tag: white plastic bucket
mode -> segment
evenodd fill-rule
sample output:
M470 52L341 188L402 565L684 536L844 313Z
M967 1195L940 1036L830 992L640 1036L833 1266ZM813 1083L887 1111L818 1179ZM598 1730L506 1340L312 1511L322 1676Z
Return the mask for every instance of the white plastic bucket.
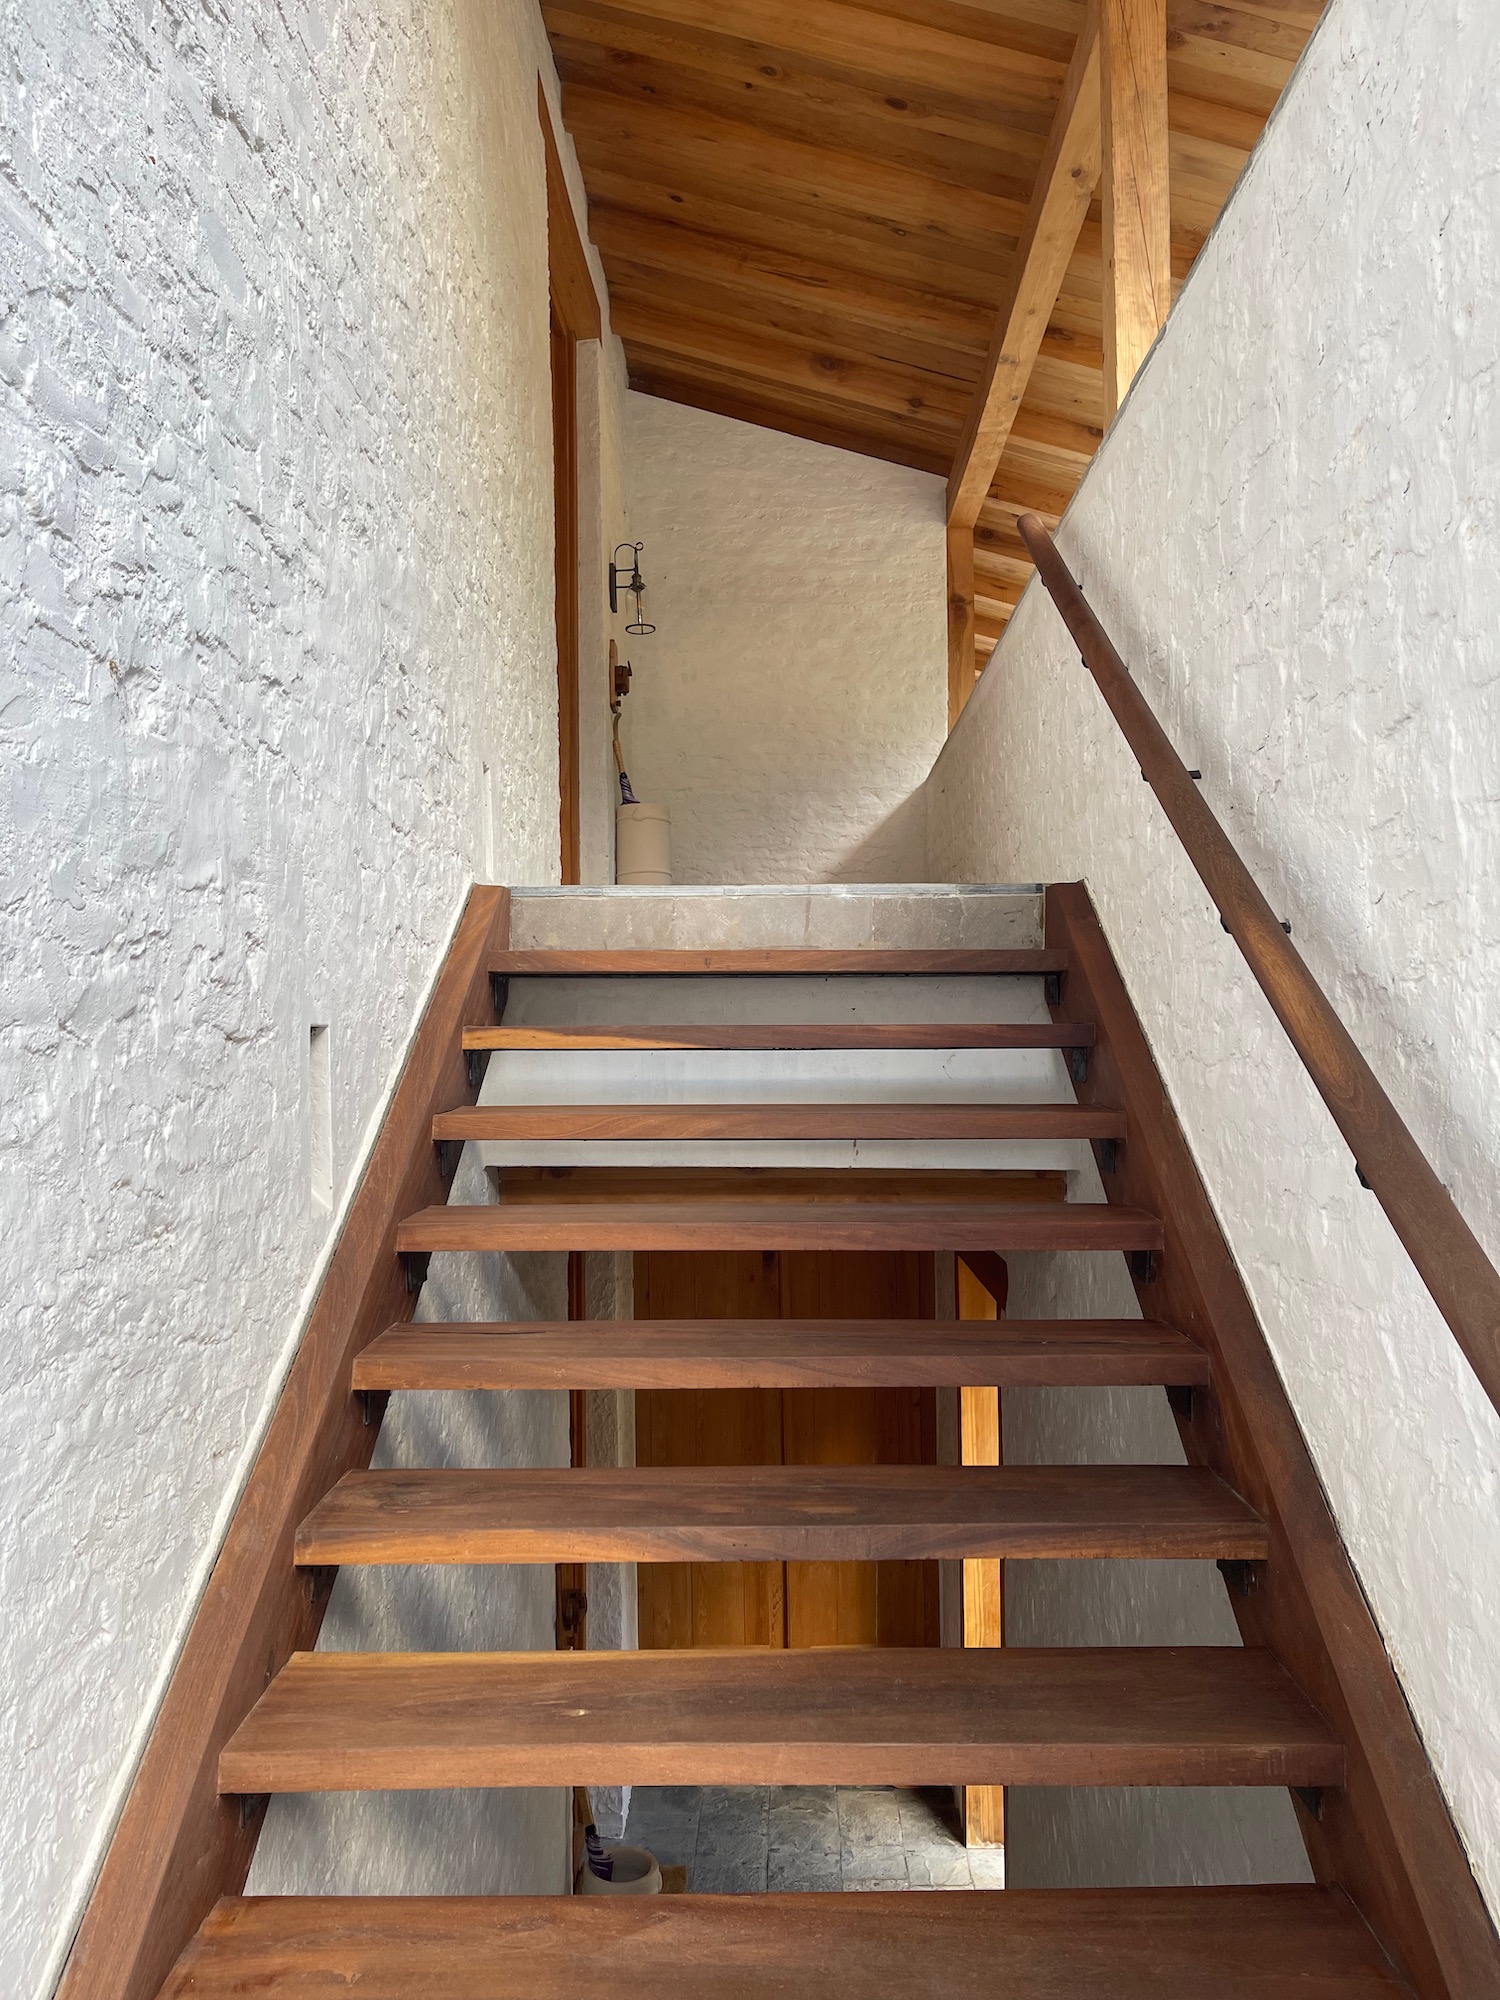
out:
M649 1851L642 1848L623 1846L608 1849L614 1865L612 1877L606 1880L595 1875L585 1859L577 1887L580 1894L611 1895L653 1895L662 1893L662 1876L657 1860Z
M621 886L668 885L672 882L670 852L670 815L668 809L658 804L621 804L617 809L617 843L616 882Z

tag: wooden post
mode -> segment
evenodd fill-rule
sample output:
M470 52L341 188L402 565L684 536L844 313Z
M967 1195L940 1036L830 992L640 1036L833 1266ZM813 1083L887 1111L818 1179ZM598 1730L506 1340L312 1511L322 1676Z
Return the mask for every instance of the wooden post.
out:
M947 534L948 715L950 729L955 725L975 685L974 537L972 525L949 527Z
M1102 104L1105 396L1105 421L1113 417L1170 310L1171 290L1166 41L1166 0L1100 0Z
M995 1557L963 1560L963 1642L966 1647L994 1647L1003 1644L1003 1563ZM991 1386L960 1389L960 1458L963 1465L997 1465L1002 1462L999 1389ZM964 1786L963 1799L966 1844L972 1846L1004 1846L1004 1790L1003 1786ZM957 1301L960 1320L993 1320L999 1317L1000 1305L993 1291L980 1279L962 1256L957 1261ZM1004 1272L1002 1260L992 1260Z
M1100 175L1100 76L1098 19L1092 6L1080 31L1028 209L1005 302L1000 312L949 478L947 507L950 529L974 527L1005 451Z

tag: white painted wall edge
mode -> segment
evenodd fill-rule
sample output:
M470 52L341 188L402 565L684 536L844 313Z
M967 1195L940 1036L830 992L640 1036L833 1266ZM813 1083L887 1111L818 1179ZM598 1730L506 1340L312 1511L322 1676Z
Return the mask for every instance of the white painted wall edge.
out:
M468 900L468 890L453 911L444 945L415 1001L405 1035L354 1152L353 1161L325 1239L300 1294L290 1332L279 1357L251 1431L228 1482L205 1549L188 1584L183 1613L142 1707L142 1718L113 1787L88 1855L72 1917L44 1970L48 1988L56 1986L99 1875L213 1571L259 1455L330 1266L438 982Z

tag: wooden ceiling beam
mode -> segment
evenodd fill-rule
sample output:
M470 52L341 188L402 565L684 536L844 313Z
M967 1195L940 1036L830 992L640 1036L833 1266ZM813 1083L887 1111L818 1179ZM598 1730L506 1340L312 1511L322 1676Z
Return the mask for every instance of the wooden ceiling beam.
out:
M1103 187L1105 415L1112 419L1167 316L1173 298L1167 114L1167 0L1099 0L1101 54Z
M1020 241L1010 297L1001 313L971 406L949 481L947 505L949 527L972 531L1017 417L1068 266L1073 257L1100 171L1100 59L1096 17L1091 13L1074 53Z

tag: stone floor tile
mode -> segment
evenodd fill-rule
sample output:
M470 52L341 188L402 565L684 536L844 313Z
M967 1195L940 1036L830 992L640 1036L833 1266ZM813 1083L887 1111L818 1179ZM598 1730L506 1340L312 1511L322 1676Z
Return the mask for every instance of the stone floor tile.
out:
M921 1790L901 1790L896 1794L903 1839L940 1840L959 1847L963 1844L957 1807L950 1789L925 1788Z
M906 1852L898 1845L874 1845L851 1847L846 1843L840 1852L840 1869L846 1886L872 1879L888 1882L899 1880L899 1886L905 1887L908 1883Z
M899 1846L901 1839L901 1825L898 1805L894 1792L840 1790L838 1797L838 1815L841 1832L846 1846L864 1846L872 1844Z
M844 1886L837 1855L813 1854L772 1848L768 1854L767 1886L770 1891L838 1891Z
M669 1812L698 1812L703 1794L703 1788L695 1786L634 1788L632 1795L632 1811L636 1799Z
M967 1852L971 1878L975 1888L1002 1889L1005 1885L1005 1857L1003 1848L969 1848Z
M914 1889L973 1888L973 1883L966 1850L956 1846L945 1852L906 1849L908 1884Z
M757 1861L752 1857L746 1856L736 1859L695 1857L689 1872L690 1887L696 1892L728 1894L751 1893L765 1893L767 1885L767 1857L762 1853Z

